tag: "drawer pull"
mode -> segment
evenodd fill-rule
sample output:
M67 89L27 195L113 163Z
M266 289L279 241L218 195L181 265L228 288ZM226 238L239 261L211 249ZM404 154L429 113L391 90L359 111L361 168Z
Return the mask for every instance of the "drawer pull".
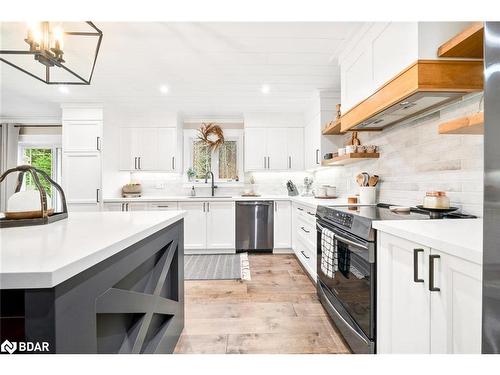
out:
M300 208L299 206L297 209L300 211L304 211L304 209Z
M169 206L167 205L158 205L155 207L160 208L169 208Z
M306 255L304 251L301 250L302 255L307 259L310 259L310 257Z
M308 211L307 212L308 214L312 216L315 216L315 214Z
M306 233L310 233L310 231L306 230L302 225L301 229Z

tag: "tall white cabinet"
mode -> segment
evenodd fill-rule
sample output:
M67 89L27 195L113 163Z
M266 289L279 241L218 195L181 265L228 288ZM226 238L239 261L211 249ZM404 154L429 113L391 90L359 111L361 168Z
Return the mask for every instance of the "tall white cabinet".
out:
M264 171L303 170L304 166L304 144L303 140L304 132L304 128L245 128L245 171Z
M445 353L481 353L481 319L482 269L481 265L438 250L431 248L385 233L379 232L377 255L377 353L412 353L416 354Z
M70 211L100 210L102 195L102 139L103 113L102 108L95 108L72 106L62 106L62 185Z

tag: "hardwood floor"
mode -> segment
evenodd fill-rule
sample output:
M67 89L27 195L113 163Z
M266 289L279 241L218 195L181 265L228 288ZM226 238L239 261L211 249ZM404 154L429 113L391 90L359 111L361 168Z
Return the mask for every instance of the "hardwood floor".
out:
M276 254L274 255L249 255L251 281L231 280L197 281L190 280L185 282L185 327L174 353L260 353L265 354L284 353L294 354L305 353L350 353L340 334L330 321L316 295L316 290L314 285L305 274L295 257L290 254Z

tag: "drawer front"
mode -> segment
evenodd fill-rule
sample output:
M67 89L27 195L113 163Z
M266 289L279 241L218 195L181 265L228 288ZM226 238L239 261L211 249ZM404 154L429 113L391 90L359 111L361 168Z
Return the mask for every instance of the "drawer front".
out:
M313 251L309 245L309 244L300 239L297 242L296 248L294 250L297 257L307 271L314 280L316 280L316 261L317 257L316 254L316 250Z
M295 211L297 214L297 216L314 225L315 225L316 220L315 216L316 212L316 210L310 207L301 205L295 205Z
M167 211L174 210L178 210L178 202L174 201L170 201L166 202L152 202L148 205L150 210Z
M315 225L310 223L310 221L306 220L302 217L299 217L297 221L297 225L295 229L297 233L298 238L306 242L309 247L316 249L316 232Z

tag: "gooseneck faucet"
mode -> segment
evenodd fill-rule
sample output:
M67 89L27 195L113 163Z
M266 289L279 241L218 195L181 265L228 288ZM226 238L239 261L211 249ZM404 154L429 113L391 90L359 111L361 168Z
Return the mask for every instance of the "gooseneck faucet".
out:
M210 173L211 179L211 195L212 197L215 196L215 189L218 187L214 185L214 175L212 171L208 171L205 177L205 183L208 183L208 176Z

